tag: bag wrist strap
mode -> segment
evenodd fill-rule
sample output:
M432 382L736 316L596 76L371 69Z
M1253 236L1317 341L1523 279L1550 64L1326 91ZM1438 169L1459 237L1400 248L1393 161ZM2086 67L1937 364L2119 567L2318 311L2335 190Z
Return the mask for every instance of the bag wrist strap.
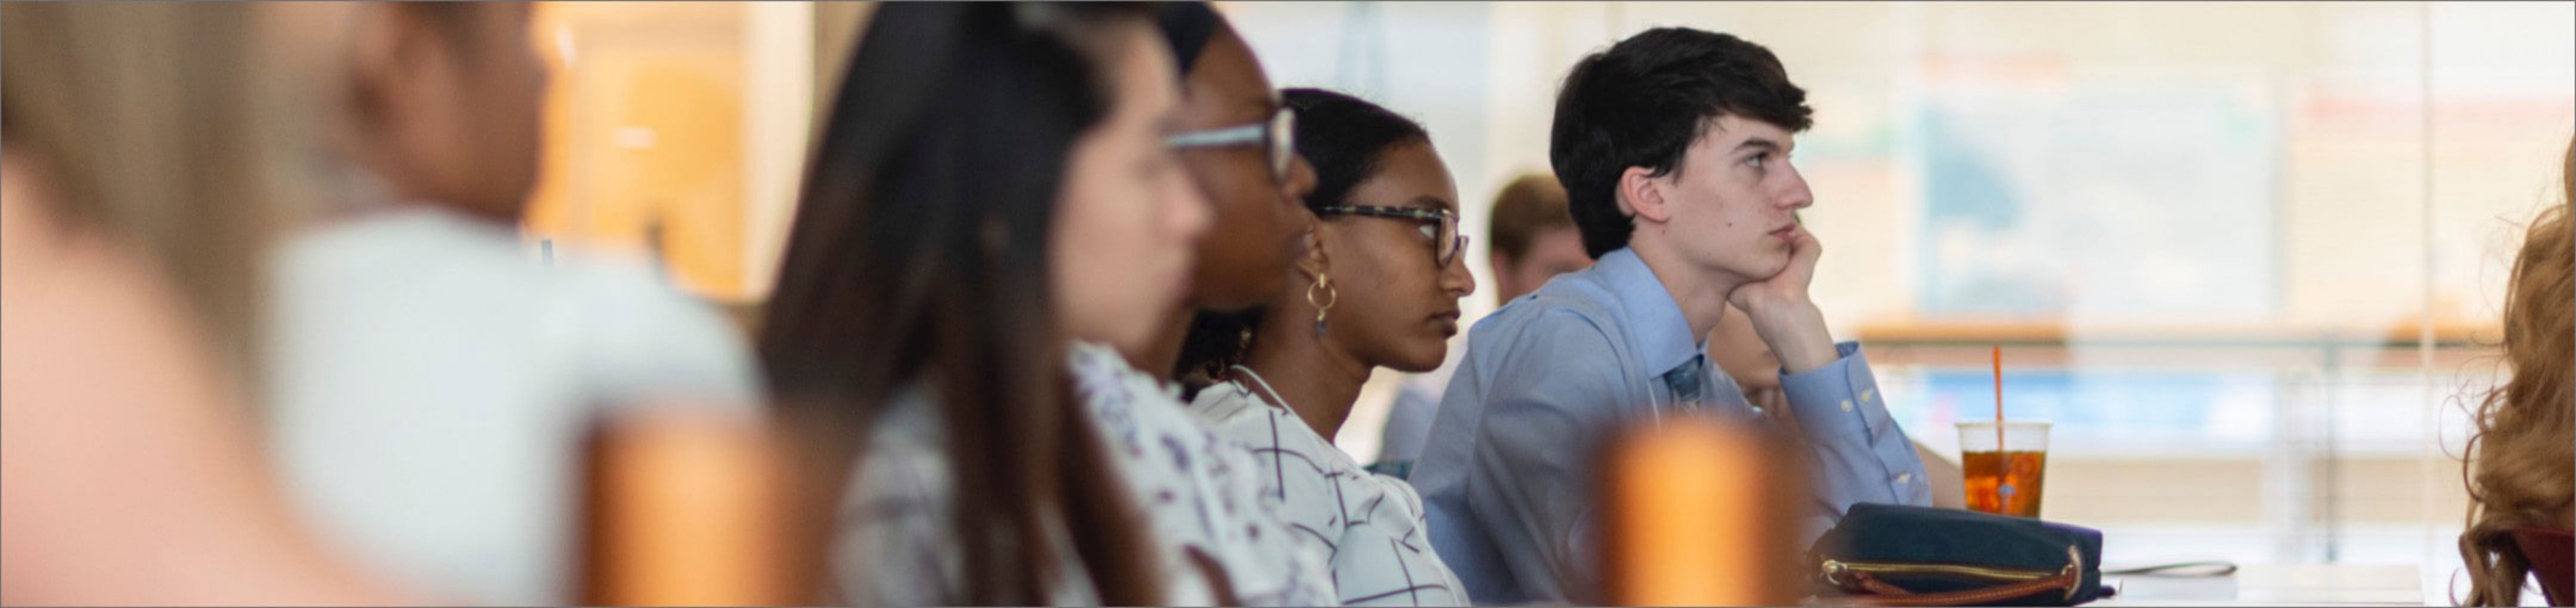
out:
M1913 593L1881 580L1867 573L1853 573L1857 587L1874 595L1836 598L1837 602L1861 606L1960 606L1987 605L2002 600L2017 598L2050 591L2059 591L2070 595L2082 581L2081 573L2072 571L2045 578L1973 590L1924 594Z

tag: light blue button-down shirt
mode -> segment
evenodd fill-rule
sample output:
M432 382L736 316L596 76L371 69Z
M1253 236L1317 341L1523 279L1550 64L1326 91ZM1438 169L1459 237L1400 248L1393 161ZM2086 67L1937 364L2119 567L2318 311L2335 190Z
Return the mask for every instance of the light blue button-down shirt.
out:
M1425 497L1432 543L1479 604L1599 600L1592 453L1596 438L1623 422L1647 420L1688 408L1738 414L1758 424L1772 424L1745 401L1737 384L1709 365L1679 306L1646 264L1629 249L1605 253L1591 269L1561 276L1477 323L1470 332L1467 354L1449 385L1411 480ZM1803 540L1819 536L1853 503L1931 504L1922 466L1910 442L1884 408L1865 358L1855 343L1838 343L1839 360L1817 370L1780 376L1814 473L1812 511L1800 522ZM1685 365L1699 368L1697 402L1678 401L1666 375Z

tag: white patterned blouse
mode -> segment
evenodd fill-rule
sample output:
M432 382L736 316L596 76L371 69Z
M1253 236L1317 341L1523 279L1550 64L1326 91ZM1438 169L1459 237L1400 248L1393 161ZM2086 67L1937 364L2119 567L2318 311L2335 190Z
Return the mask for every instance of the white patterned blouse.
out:
M1261 472L1249 447L1220 435L1210 424L1187 411L1174 388L1134 369L1111 348L1077 343L1070 357L1075 392L1091 412L1149 520L1148 525L1165 547L1162 557L1167 603L1175 605L1213 605L1219 602L1212 589L1229 588L1241 604L1253 606L1320 606L1337 604L1332 574L1323 545L1308 536L1292 532L1275 494L1263 491ZM1201 563L1211 564L1216 572L1204 570Z
M1231 370L1237 380L1213 385L1201 391L1190 406L1193 412L1216 423L1221 434L1252 446L1265 494L1285 502L1289 524L1300 535L1318 540L1327 548L1340 602L1347 605L1468 605L1463 586L1433 549L1426 535L1425 509L1416 490L1402 480L1369 472L1302 421L1255 372L1238 365Z

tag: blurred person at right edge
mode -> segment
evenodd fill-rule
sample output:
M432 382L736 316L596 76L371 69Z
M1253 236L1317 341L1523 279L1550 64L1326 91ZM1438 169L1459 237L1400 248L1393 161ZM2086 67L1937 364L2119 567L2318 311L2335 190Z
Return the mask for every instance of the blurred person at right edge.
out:
M1322 557L1261 507L1250 452L1197 424L1165 387L1118 355L1151 342L1165 310L1183 301L1195 241L1208 230L1210 214L1166 139L1185 126L1169 52L1144 5L1069 3L890 3L878 8L850 61L810 171L759 345L774 391L791 426L822 429L855 464L832 551L843 596L858 605L1051 604L1329 604L1333 590Z
M269 427L291 494L342 547L411 582L479 603L532 605L574 602L584 441L602 418L670 406L750 418L759 394L747 343L717 311L665 284L643 260L567 254L542 262L521 239L520 218L539 173L541 96L549 77L528 33L534 3L368 2L260 5L273 18L315 28L305 67L328 77L314 100L331 147L315 168L336 191L277 254Z
M251 5L219 3L9 3L0 7L0 204L0 605L385 604L417 602L334 554L299 521L268 470L250 406L255 393L263 259L281 211L299 202L294 166L304 152L285 93L303 86L261 58Z
M2457 541L2472 586L2463 604L2507 606L2519 604L2528 573L2538 568L2543 585L2557 587L2560 602L2568 601L2569 565L2540 565L2516 536L2516 528L2553 530L2563 534L2576 526L2576 377L2576 278L2576 236L2571 236L2571 202L2576 200L2576 141L2572 141L2563 162L2561 200L2547 207L2530 223L2510 274L2503 314L2505 383L2478 396L2471 412L2474 425L2463 466L2470 501L2466 528Z
M1585 252L1566 205L1566 193L1551 173L1529 173L1509 181L1493 201L1486 239L1497 306L1506 304L1532 292L1556 276L1590 267L1594 261ZM1466 348L1451 348L1440 369L1404 380L1382 431L1380 454L1369 469L1402 479L1408 476L1426 440L1442 394Z

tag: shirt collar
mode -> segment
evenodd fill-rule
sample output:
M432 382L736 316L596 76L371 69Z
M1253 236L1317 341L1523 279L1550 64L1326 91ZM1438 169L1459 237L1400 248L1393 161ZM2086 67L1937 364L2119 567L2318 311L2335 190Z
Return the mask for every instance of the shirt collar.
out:
M1648 374L1661 374L1687 362L1700 353L1700 336L1694 336L1677 302L1658 279L1653 270L1629 248L1623 248L1603 254L1593 267L1615 298L1628 340L1650 368Z

